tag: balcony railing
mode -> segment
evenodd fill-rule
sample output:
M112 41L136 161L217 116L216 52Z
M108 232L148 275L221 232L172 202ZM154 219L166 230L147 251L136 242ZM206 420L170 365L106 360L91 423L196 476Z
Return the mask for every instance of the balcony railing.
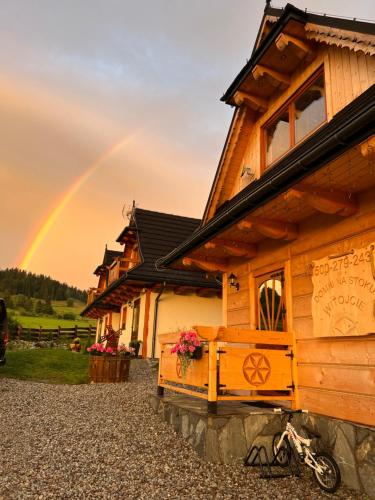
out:
M108 278L108 285L109 285L118 279L126 271L127 267L127 263L130 259L122 258L124 259L119 259L114 263L112 265L109 269Z
M87 305L90 305L99 295L103 291L97 288L92 288L88 290L87 297Z
M293 336L291 332L264 331L219 327L195 327L198 337L203 343L203 354L201 359L192 361L184 378L181 373L181 364L177 355L171 353L171 348L179 339L179 333L165 334L158 335L161 349L159 368L158 387L158 394L162 396L164 388L207 400L209 411L216 412L217 403L221 401L235 400L242 401L271 400L275 401L284 400L291 401L293 407L298 406L297 390L293 382L296 378L296 362L293 351Z

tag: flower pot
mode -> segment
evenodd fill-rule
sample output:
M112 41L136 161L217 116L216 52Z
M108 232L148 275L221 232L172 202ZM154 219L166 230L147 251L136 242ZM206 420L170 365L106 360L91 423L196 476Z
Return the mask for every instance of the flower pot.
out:
M203 354L203 346L198 346L192 354L191 359L196 360L198 360L202 358Z
M89 377L91 383L115 383L126 382L129 376L130 362L129 358L106 356L99 356L91 355L89 359Z

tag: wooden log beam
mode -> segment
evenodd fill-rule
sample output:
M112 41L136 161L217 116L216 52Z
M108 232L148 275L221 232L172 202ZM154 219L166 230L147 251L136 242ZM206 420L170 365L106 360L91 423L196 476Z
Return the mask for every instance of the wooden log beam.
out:
M286 193L285 198L290 199L292 198L301 200L316 210L323 213L338 215L345 217L355 214L358 209L358 204L355 196L339 191L332 190L327 190L320 188L316 188L313 186L304 186L300 185L292 188Z
M194 290L192 287L186 286L178 286L173 289L174 294L179 295L186 295L190 294L194 292Z
M251 258L256 256L257 252L256 245L246 243L237 241L233 241L225 239L216 239L215 241L209 242L204 245L204 248L208 250L215 249L221 249L225 251L229 255L233 257L242 257Z
M220 291L216 289L208 288L200 288L196 290L196 295L199 297L219 297L220 293Z
M254 216L247 216L246 220L241 221L235 225L241 231L248 231L255 230L261 234L269 238L276 239L284 239L288 241L296 239L298 235L298 225L281 221L272 220Z
M255 80L257 80L265 75L267 75L270 79L272 81L276 83L276 87L282 85L284 88L290 85L290 77L284 74L265 66L257 64L252 71L252 74Z
M192 258L184 257L182 262L185 267L196 268L209 272L227 272L228 266L226 262L222 260L216 259L201 258L197 259L198 258Z
M298 58L302 59L306 58L310 61L315 58L316 52L309 43L293 36L289 35L285 33L281 33L276 39L275 43L278 50L284 51L289 45Z
M360 149L361 155L367 159L370 160L374 160L375 158L375 136L372 136L369 140L361 144Z
M256 111L263 112L268 109L268 101L265 99L255 95L240 91L237 91L234 96L234 101L237 106L241 106L244 105L250 107Z

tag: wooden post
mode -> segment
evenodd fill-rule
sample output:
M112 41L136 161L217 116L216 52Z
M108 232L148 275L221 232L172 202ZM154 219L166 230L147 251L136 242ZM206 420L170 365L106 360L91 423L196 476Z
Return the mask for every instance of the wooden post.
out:
M297 352L295 333L293 327L293 305L292 282L291 259L291 255L289 250L289 260L285 264L284 272L285 274L285 298L286 304L287 326L287 330L292 333L293 341L291 348L293 353L292 362L292 378L294 386L293 394L292 407L294 409L299 409L300 407L298 381Z
M217 413L217 341L210 341L209 344L208 374L208 395L207 408L209 413Z
M161 372L162 363L164 348L164 344L160 343L160 354L159 361L158 376L157 395L163 397L164 395L164 387L161 386L162 381L163 383Z
M145 358L147 357L148 344L149 324L150 303L151 289L146 289L145 310L144 320L143 337L142 357Z

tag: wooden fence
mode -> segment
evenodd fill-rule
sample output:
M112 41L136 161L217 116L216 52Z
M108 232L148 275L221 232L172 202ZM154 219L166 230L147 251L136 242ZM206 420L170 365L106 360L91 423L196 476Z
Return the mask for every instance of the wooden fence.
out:
M80 327L76 325L70 327L44 328L22 328L20 325L10 338L13 340L43 341L60 341L72 339L78 337L81 339L86 339L90 337L95 338L96 332L96 327Z
M177 355L171 353L171 348L179 339L179 333L158 334L161 347L158 383L158 394L162 396L164 388L207 400L209 411L216 412L217 402L230 400L251 401L290 401L293 407L298 407L298 393L293 381L296 377L296 365L293 353L293 337L292 332L265 331L220 327L201 327L194 327L203 343L203 354L201 359L193 361L183 378L181 368L181 361Z

